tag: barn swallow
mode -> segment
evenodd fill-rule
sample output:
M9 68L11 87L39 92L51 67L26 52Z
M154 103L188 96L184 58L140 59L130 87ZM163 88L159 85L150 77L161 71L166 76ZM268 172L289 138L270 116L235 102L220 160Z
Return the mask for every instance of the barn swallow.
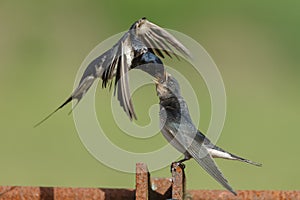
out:
M160 121L161 131L165 138L180 152L184 154L184 159L183 159L175 163L181 164L185 161L194 158L200 166L206 170L216 181L235 195L238 195L232 188L212 158L220 158L245 162L257 166L261 166L261 164L243 158L228 152L215 145L203 134L195 127L191 119L187 105L184 99L181 95L180 87L178 81L167 72L164 80L155 80L157 93L159 98L160 110L159 117L160 115Z
M179 59L178 54L174 51L176 50L187 58L191 58L190 53L186 47L178 41L175 37L165 30L157 25L149 21L145 18L141 18L133 24L130 28L113 47L92 61L85 70L77 87L65 102L41 121L35 125L35 127L41 124L55 113L76 98L78 104L79 102L97 78L102 78L102 87L104 88L108 85L112 86L112 80L115 76L114 89L118 90L117 97L124 110L131 120L137 118L131 100L127 72L136 66L132 66L132 61L136 58L148 52L156 55L162 58L166 55L172 58L172 54Z

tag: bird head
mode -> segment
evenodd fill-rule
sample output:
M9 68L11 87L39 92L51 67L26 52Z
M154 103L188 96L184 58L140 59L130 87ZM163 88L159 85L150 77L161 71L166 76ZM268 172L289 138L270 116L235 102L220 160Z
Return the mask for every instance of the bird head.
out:
M165 71L164 78L154 80L154 81L156 85L157 94L160 99L166 99L180 96L180 87L178 81L170 74L166 72Z

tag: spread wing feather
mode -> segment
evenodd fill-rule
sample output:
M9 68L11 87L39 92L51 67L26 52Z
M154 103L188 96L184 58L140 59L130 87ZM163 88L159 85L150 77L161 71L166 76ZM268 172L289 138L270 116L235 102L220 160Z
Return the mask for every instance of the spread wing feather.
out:
M127 40L123 42L122 43L121 49L122 49L120 60L121 67L118 68L120 72L121 73L117 73L116 80L119 78L118 82L115 82L115 86L117 86L118 90L117 88L118 95L117 97L120 102L121 106L125 109L124 110L128 115L131 120L134 117L136 120L136 117L132 103L129 88L129 83L128 76L129 66L130 58L132 53L128 47L129 47L128 43L131 41Z
M153 23L145 19L140 23L140 28L138 29L136 34L143 40L147 37L151 41L152 45L150 45L150 48L166 50L170 52L172 54L176 56L177 56L173 49L168 46L170 45L174 48L180 53L187 57L187 58L191 58L191 55L187 48L177 40L174 36L164 29Z
M189 51L172 35L160 27L150 22L146 18L142 18L134 23L131 27L113 47L92 61L85 70L78 86L66 101L53 112L34 126L37 126L46 120L57 111L66 105L74 99L76 99L78 103L89 89L96 79L100 77L103 81L101 86L106 88L109 83L111 87L111 80L116 76L115 84L122 84L116 88L121 91L118 92L118 99L124 110L131 119L136 117L130 96L127 73L130 69L132 60L140 55L146 50L153 52L160 57L164 58L163 52L170 58L172 54L178 57L174 50L169 46L171 46L179 52L188 58L191 58ZM123 75L127 78L119 80ZM139 45L135 45L138 41Z

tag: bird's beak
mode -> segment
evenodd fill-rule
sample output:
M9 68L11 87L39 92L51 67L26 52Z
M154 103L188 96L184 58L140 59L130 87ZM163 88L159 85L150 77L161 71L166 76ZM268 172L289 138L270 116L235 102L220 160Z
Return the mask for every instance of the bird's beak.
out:
M161 83L160 83L158 79L153 79L153 81L156 85L156 88L158 95L163 91L163 87Z
M159 83L158 79L154 79L152 80L157 86Z
M167 81L167 76L168 78L167 72L168 71L164 71L164 80Z

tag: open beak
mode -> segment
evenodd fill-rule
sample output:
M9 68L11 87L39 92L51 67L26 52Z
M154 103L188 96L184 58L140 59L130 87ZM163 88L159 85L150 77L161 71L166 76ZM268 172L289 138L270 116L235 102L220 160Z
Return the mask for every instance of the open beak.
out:
M153 79L153 81L157 86L159 83L158 79Z
M167 81L167 79L168 75L166 74L168 74L167 71L164 71L164 80Z
M156 88L158 95L162 93L164 88L163 89L163 85L160 83L158 79L153 79L153 81L156 85Z

